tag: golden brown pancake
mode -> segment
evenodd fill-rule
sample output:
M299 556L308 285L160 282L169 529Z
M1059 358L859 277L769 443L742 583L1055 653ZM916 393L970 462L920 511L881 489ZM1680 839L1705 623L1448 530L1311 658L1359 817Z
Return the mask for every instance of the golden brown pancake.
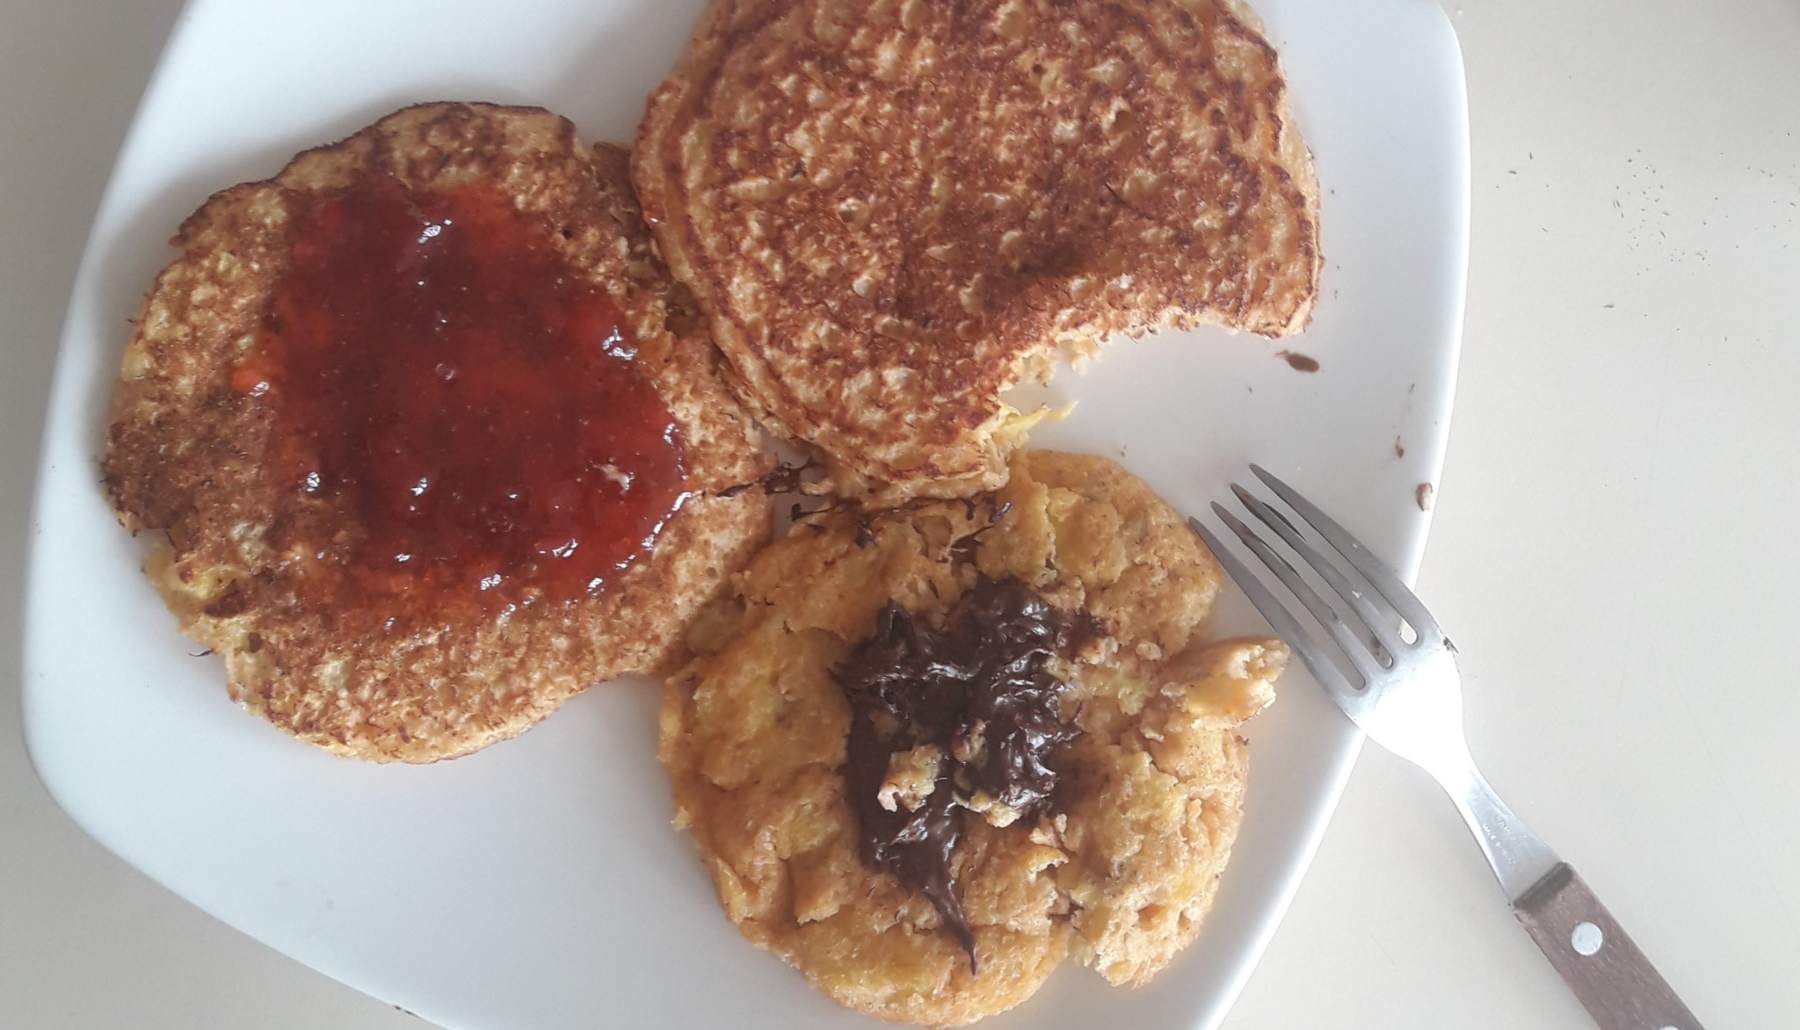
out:
M1282 72L1252 13L1232 0L1127 0L1099 5L1037 0L968 3L717 0L702 19L673 75L651 96L633 155L633 182L671 270L698 295L746 402L768 421L825 453L836 489L894 501L910 495L955 496L998 485L1021 429L998 397L1012 383L1048 375L1058 351L1086 352L1103 336L1209 323L1279 337L1307 324L1318 287L1317 190L1310 158L1289 116Z
M770 504L760 491L719 494L768 470L757 433L724 386L716 354L658 261L629 187L623 149L584 147L568 121L539 109L444 103L405 108L340 142L303 153L272 179L222 190L183 223L126 348L103 460L107 494L126 528L167 534L146 568L188 635L224 657L232 697L294 736L345 756L419 762L457 756L521 732L575 693L614 675L657 670L674 657L682 625L767 538Z
M667 682L659 753L674 782L676 822L693 836L727 915L749 940L783 958L835 1001L879 1018L931 1025L962 1024L1013 1006L1032 995L1067 954L1119 985L1145 983L1198 935L1241 825L1248 755L1238 727L1270 701L1288 650L1277 640L1209 640L1203 626L1219 586L1220 570L1178 515L1142 482L1103 458L1027 450L1014 455L1007 487L969 502L939 500L869 517L841 511L805 519L760 554L689 632L697 657ZM859 708L847 686L875 638L902 613L912 635L948 631L965 602L995 584L1028 593L1086 632L1042 668L1066 684L1056 705L1071 736L1047 752L1056 779L1049 793L1022 810L965 774L1004 746L998 722L968 723L965 735L886 754L886 776L872 799L854 797ZM898 817L944 796L960 828L947 859L967 936L961 940L944 908L865 852L869 801ZM984 642L972 658L986 659L1019 635L1006 627L977 626ZM895 693L938 689L909 674L887 684Z

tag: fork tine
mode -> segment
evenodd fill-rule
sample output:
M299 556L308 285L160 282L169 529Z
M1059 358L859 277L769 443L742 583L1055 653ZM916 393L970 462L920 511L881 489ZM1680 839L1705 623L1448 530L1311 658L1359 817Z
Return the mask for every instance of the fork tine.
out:
M1195 518L1188 517L1188 524L1203 540L1230 576L1244 591L1257 609L1294 652L1298 653L1317 681L1328 690L1341 697L1354 698L1356 693L1342 672L1322 651L1294 617L1244 565L1226 549L1220 540Z
M1250 467L1253 473L1305 519L1311 527L1323 537L1389 602L1423 639L1428 635L1443 639L1444 633L1418 598L1404 585L1393 571L1335 521L1277 477L1254 463Z
M1330 633L1340 649L1352 662L1361 676L1363 686L1372 681L1382 670L1376 659L1333 606L1319 595L1297 570L1265 541L1221 505L1214 502L1212 506L1215 513L1307 609L1314 619Z
M1352 608L1367 633L1358 635L1379 660L1391 665L1393 653L1403 646L1403 642L1394 628L1391 617L1381 614L1369 600L1365 591L1359 589L1345 576L1336 563L1328 560L1309 544L1285 516L1234 482L1230 489L1247 509L1272 530Z

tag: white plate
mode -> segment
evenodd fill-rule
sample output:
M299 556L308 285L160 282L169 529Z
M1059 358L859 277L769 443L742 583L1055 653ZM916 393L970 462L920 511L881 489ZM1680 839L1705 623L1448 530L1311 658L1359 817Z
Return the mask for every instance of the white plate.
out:
M48 789L80 825L123 858L220 919L329 975L449 1027L734 1026L824 1027L859 1023L739 937L723 917L687 840L669 828L667 787L653 756L654 689L638 682L593 689L524 737L455 762L420 769L352 764L296 743L228 704L218 661L194 656L138 570L138 547L115 524L96 485L103 414L127 327L180 219L216 188L273 174L293 151L342 136L405 102L449 98L539 103L572 117L587 137L629 140L646 93L673 62L698 5L550 0L493 7L473 1L255 3L196 0L182 16L142 103L92 230L65 327L38 482L25 636L25 722L31 754ZM1429 523L1414 501L1416 484L1436 480L1450 410L1466 268L1468 169L1464 79L1455 35L1436 5L1420 0L1264 0L1259 4L1290 75L1296 116L1315 153L1324 192L1325 289L1312 329L1290 345L1324 364L1313 376L1290 371L1265 340L1211 332L1118 345L1086 375L1062 377L1054 392L1081 402L1071 420L1039 431L1038 443L1119 455L1178 504L1199 512L1251 458L1288 475L1410 575ZM1311 857L1361 739L1298 672L1257 722L1247 822L1215 911L1196 945L1147 989L1119 992L1073 964L996 1027L1206 1027L1217 1023L1256 961ZM1227 603L1220 626L1249 628L1246 610Z

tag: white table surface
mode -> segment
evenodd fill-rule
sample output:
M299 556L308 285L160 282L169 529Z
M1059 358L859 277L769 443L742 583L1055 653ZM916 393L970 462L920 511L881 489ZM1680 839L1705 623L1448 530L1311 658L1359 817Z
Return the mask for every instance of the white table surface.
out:
M1800 1028L1800 677L1795 676L1800 550L1791 527L1800 515L1800 80L1800 6L1789 0L1512 1L1449 8L1466 50L1473 127L1474 217L1468 312L1456 420L1420 590L1462 647L1472 745L1497 788L1572 861L1712 1030ZM0 1024L25 1028L415 1028L419 1022L291 962L206 917L103 852L57 811L31 774L18 731L18 589L43 396L69 284L111 161L179 2L0 2ZM1226 1028L1582 1028L1590 1025L1507 912L1459 821L1424 776L1374 748L1365 752L1315 864Z

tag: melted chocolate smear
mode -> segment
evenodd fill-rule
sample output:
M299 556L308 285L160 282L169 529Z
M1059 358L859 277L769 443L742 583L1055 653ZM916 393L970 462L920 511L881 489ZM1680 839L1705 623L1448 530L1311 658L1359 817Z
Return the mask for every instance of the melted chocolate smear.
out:
M953 561L960 563L972 563L975 559L981 535L998 525L1010 511L1012 504L1010 500L999 504L990 513L985 525L958 540L950 546L950 555ZM974 518L974 509L970 504L969 518Z
M718 492L719 497L728 499L759 487L767 495L797 492L805 481L802 474L819 467L812 459L796 466L785 462L779 463L775 469L758 479L734 485Z
M878 613L874 630L833 673L853 708L846 769L850 800L862 831L863 861L888 872L932 902L975 966L974 939L961 907L950 858L961 835L961 799L981 791L1026 817L1042 812L1053 800L1058 780L1051 753L1080 732L1059 717L1066 685L1047 670L1052 657L1071 654L1097 627L1090 618L1072 617L1054 608L1017 579L983 579L963 595L939 630L892 602ZM884 809L877 798L892 755L926 744L935 744L944 752L933 791L915 811Z
M895 875L908 888L923 893L941 915L946 925L970 957L972 973L976 968L973 936L961 906L950 867L950 856L961 837L960 821L952 807L953 791L948 776L941 774L934 790L919 809L909 812L902 806L890 813L875 800L886 773L890 750L875 729L868 709L858 706L853 717L849 738L846 772L852 800L862 832L861 852L864 862Z

